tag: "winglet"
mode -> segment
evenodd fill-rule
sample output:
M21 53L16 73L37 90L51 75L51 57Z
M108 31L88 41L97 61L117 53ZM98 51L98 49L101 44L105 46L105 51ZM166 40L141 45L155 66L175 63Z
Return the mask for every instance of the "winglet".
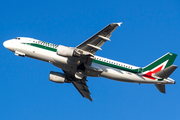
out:
M117 26L121 26L122 22L120 22L115 24L119 25Z

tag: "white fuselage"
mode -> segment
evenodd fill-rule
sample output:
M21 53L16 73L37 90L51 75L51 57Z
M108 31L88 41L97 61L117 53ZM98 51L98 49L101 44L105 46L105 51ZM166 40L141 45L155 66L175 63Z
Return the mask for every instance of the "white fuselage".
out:
M12 39L4 42L4 46L15 53L16 55L23 56L27 56L33 58L51 63L56 66L66 71L72 72L76 72L76 69L79 63L78 64L79 60L78 57L64 57L56 54L56 48L59 46L54 44L48 43L38 40L32 38L20 37L21 38ZM123 63L112 60L105 58L97 56L94 56L92 64L90 66L86 65L86 75L88 76L99 77L99 76L119 81L129 82L140 83L149 83L153 84L157 83L170 84L174 84L174 80L170 79L172 78L165 79L162 81L154 80L147 78L146 78L139 74L133 71L134 70L139 68L141 67L138 67Z

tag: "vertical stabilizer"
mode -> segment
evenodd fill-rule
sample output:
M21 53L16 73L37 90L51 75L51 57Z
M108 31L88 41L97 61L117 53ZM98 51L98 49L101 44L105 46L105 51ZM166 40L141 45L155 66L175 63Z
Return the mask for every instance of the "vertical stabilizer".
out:
M154 73L158 72L172 65L174 61L177 56L177 54L169 53L166 54L160 58L150 64L143 68L142 67L143 72L150 71L154 71Z

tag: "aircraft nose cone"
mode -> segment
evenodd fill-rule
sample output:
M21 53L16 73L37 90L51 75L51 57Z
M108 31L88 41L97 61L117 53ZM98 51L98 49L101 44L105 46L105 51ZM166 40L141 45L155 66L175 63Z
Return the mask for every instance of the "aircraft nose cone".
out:
M3 44L3 45L6 49L8 46L8 44L6 40Z
M8 40L4 42L3 45L4 47L10 50L13 50L12 41L10 40Z

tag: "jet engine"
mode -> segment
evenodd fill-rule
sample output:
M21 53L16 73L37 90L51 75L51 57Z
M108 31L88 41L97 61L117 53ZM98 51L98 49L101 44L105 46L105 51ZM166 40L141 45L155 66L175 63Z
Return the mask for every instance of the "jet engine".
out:
M79 52L75 50L75 48L65 46L59 45L57 48L57 54L63 56L68 57L77 56L75 57L80 56L80 53Z
M72 81L68 81L63 73L56 72L52 71L50 71L49 78L50 81L58 83L65 83L63 82L67 83L70 83Z

